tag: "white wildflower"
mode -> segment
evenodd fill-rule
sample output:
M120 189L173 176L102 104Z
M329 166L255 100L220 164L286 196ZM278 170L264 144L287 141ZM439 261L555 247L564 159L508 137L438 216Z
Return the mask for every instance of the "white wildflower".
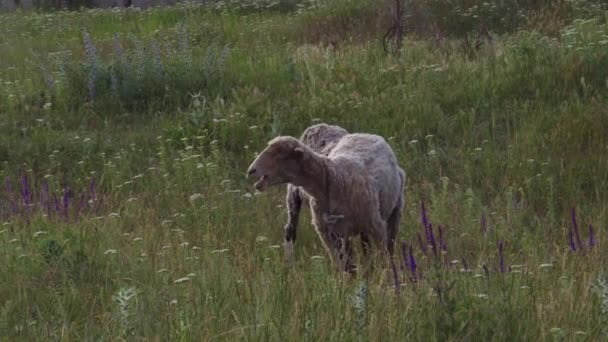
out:
M264 236L257 236L255 241L258 242L264 242L268 241L268 238Z
M189 198L190 201L195 201L195 200L203 197L203 195L199 193L196 193L189 196Z
M174 281L175 285L176 284L187 282L191 280L191 278L187 277L183 277L181 278L180 278Z
M212 250L211 253L212 254L219 254L224 253L229 251L229 249L220 249L216 250Z

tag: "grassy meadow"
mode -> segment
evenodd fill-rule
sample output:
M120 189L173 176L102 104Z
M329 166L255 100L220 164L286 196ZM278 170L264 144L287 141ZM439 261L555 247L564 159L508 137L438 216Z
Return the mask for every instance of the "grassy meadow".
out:
M410 1L406 9L404 42L400 53L384 52L381 40L391 22L386 3L369 0L281 1L228 1L141 10L20 11L0 16L0 340L84 340L459 341L597 341L608 339L608 107L608 7L600 1ZM310 222L308 209L301 215L293 266L283 256L284 186L257 194L245 176L247 166L270 139L278 135L298 135L316 121L337 124L351 131L381 134L391 144L407 174L406 201L393 268L381 260L371 277L352 279L333 269ZM490 35L477 35L483 23Z

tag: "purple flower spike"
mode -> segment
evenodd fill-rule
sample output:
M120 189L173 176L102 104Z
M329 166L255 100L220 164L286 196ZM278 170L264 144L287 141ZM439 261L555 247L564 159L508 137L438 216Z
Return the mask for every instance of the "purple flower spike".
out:
M503 251L503 241L499 241L499 246L498 244L499 251L498 249L499 255L499 264L500 272L503 273L505 272L504 256Z
M61 205L58 198L56 194L53 194L54 203L55 211L58 213L62 212L61 211Z
M24 206L25 204L26 209L29 208L30 204L32 204L31 201L31 193L27 175L24 174L21 179L21 192L23 200Z
M425 227L428 231L429 223L427 215L426 210L424 203L424 201L421 201L421 221L424 227Z
M417 270L417 264L415 258L413 254L413 249L411 244L409 247L409 266L411 273L412 271L412 276L414 281L416 280Z
M89 66L89 77L87 85L89 96L92 100L95 96L96 85L97 73L97 52L95 47L89 34L84 30L82 31L83 37L83 41L85 49L85 52Z
M596 245L596 244L593 227L590 223L589 226L589 247L592 248Z
M568 243L570 248L572 252L576 252L576 245L574 241L572 227L569 231L568 238Z
M578 227L576 216L576 212L574 207L573 206L571 213L572 225L574 232L576 240L576 242L581 250L585 247L584 246L581 239Z
M418 233L417 236L418 242L420 246L421 249L426 256L427 254L427 246L422 239L420 233Z

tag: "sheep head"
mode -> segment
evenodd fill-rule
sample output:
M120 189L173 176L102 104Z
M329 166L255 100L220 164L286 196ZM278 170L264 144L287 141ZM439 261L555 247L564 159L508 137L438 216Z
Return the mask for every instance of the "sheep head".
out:
M300 173L302 161L312 152L295 138L285 136L283 137L278 137L270 141L267 147L258 156L249 167L247 172L249 177L258 179L254 186L258 191L265 191L268 187L288 183L295 183Z

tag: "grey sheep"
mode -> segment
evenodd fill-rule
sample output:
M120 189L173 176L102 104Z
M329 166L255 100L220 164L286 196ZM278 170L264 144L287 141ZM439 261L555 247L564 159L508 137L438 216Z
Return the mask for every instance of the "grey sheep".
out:
M377 248L392 255L401 217L405 179L405 172L399 167L394 152L382 137L369 134L349 134L342 136L326 156L314 151L296 138L284 136L273 139L248 168L248 175L259 179L254 187L261 192L271 186L288 183L300 188L308 196L313 218L313 223L333 262L348 272L354 273L350 237L362 234L372 240Z

